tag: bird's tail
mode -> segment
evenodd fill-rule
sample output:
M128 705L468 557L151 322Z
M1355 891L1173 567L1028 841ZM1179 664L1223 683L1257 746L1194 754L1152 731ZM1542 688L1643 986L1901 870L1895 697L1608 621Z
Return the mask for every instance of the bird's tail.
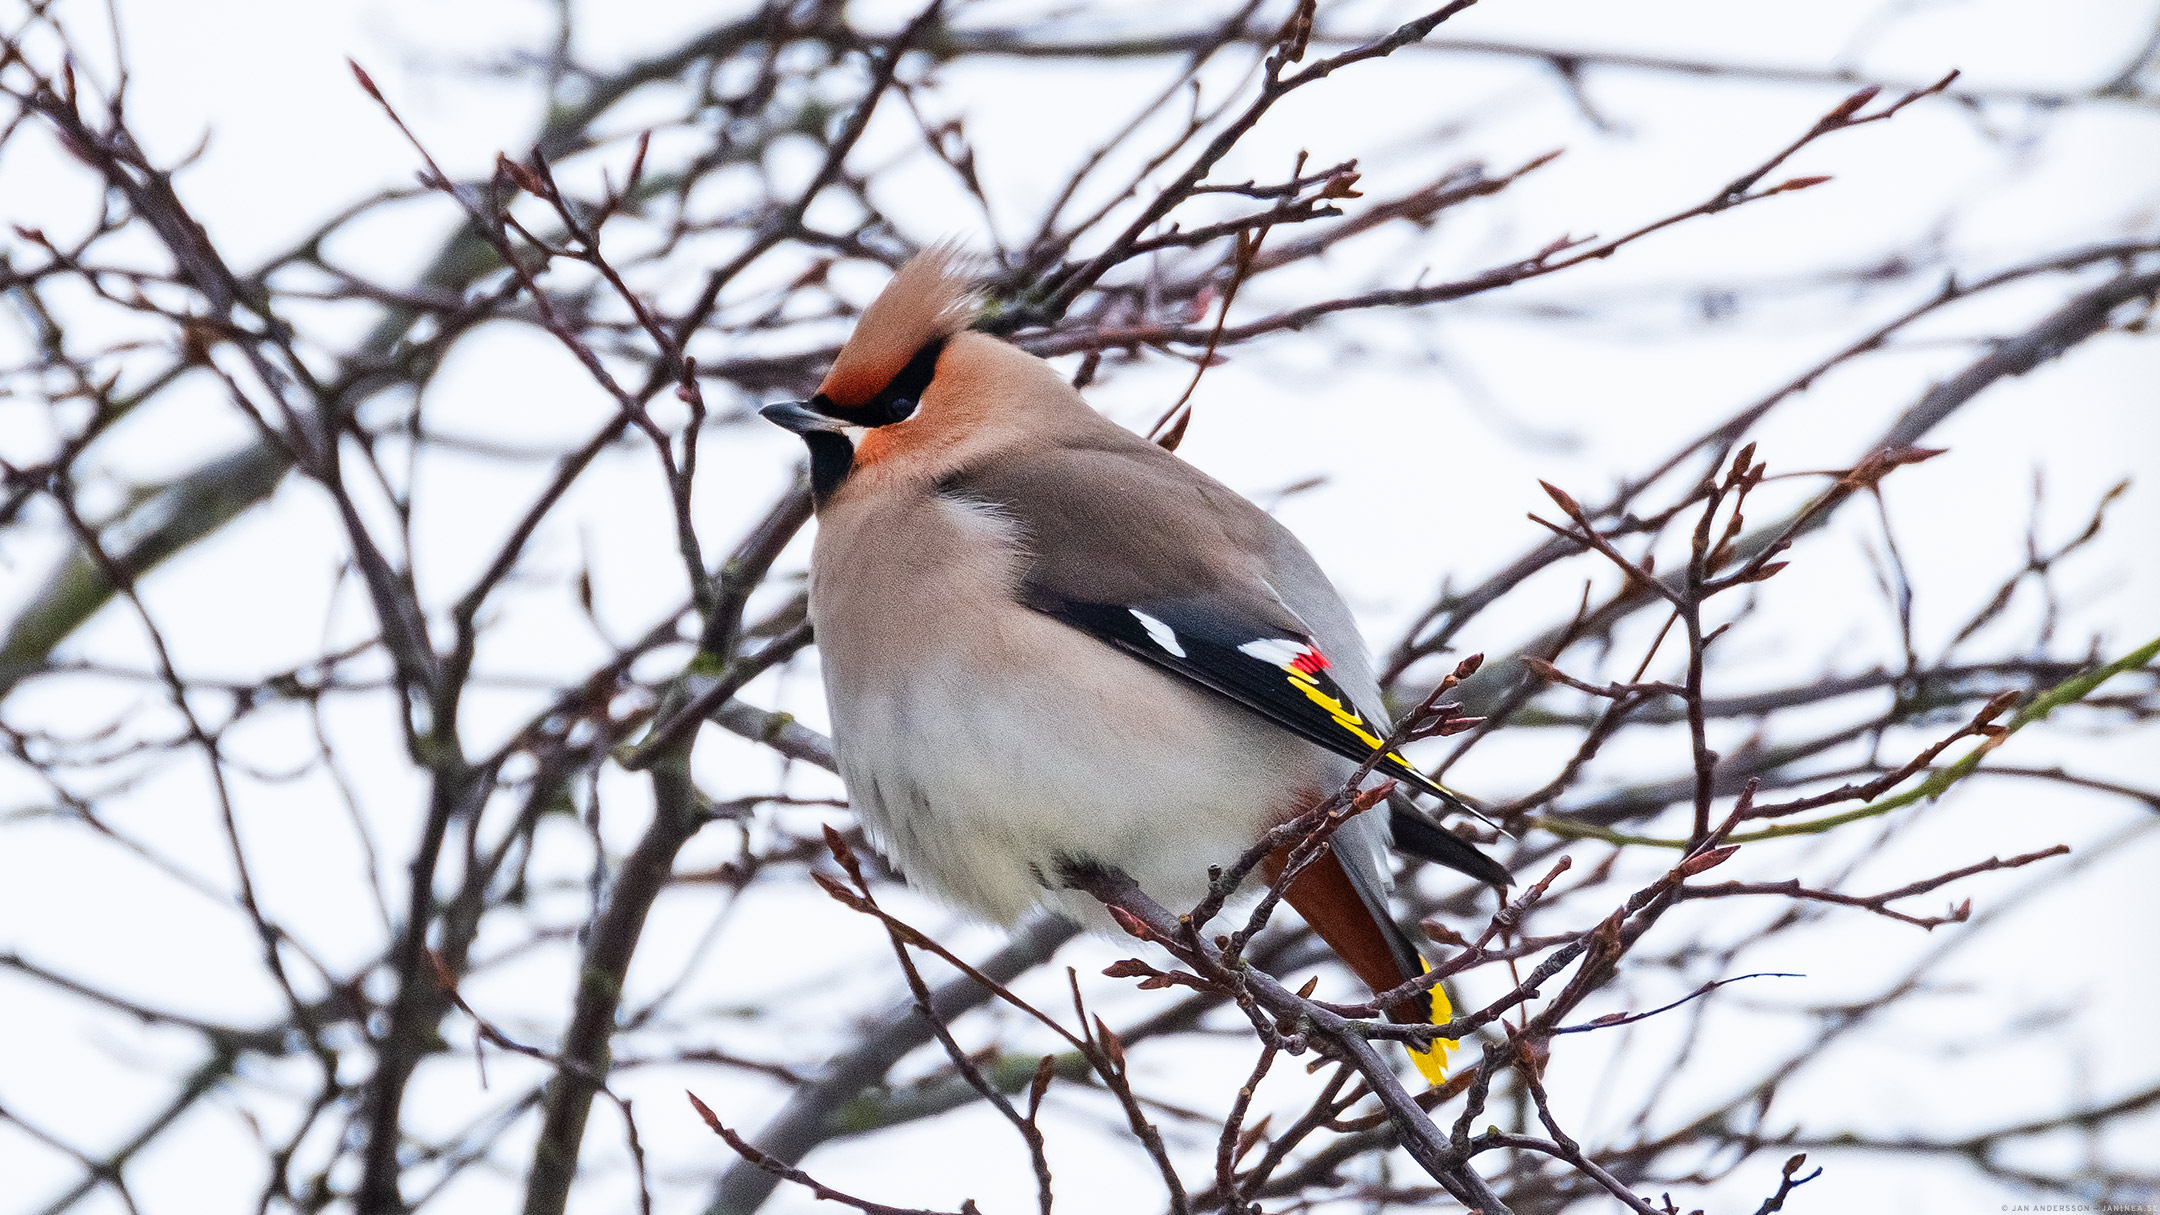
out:
M1331 849L1302 870L1286 891L1288 901L1323 940L1374 993L1388 990L1430 970L1408 937L1383 908L1376 910L1364 899ZM1443 990L1436 986L1425 994L1401 1001L1385 1010L1389 1020L1401 1024L1444 1024L1453 1018L1452 1006ZM1445 1080L1448 1054L1457 1046L1454 1040L1438 1039L1427 1050L1410 1050L1414 1064L1430 1084ZM1278 852L1265 867L1271 876L1280 873L1287 856Z
M1459 1045L1455 1039L1435 1039L1429 1047L1422 1050L1412 1047L1409 1052L1416 1067L1429 1084L1438 1085L1447 1078L1448 1055ZM1393 1009L1389 1010L1390 1019L1401 1023L1444 1025L1453 1018L1452 1004L1442 986L1437 985L1430 989L1427 1010L1414 1010L1410 1017L1398 1017ZM1420 975L1431 969L1420 955L1418 962Z

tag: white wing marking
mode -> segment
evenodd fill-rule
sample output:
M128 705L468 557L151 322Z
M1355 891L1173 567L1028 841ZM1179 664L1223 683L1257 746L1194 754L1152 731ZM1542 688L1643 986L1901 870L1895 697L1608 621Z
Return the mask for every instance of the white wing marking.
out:
M1287 670L1296 659L1304 655L1309 647L1303 642L1284 639L1259 639L1239 645L1239 651L1258 660Z
M1145 629L1150 639L1162 649L1175 657L1186 658L1187 654L1173 629L1162 621L1136 608L1129 608L1130 613Z

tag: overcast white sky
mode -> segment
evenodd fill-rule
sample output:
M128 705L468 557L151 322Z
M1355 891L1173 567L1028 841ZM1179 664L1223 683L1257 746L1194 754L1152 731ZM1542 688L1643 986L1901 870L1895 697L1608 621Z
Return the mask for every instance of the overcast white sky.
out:
M1602 265L1461 306L1358 320L1348 355L1294 336L1256 346L1207 376L1185 457L1255 497L1317 474L1330 482L1283 505L1383 646L1445 575L1471 581L1538 540L1539 477L1592 497L1897 309L1910 295L1790 290L1732 325L1694 327L1692 295L1658 290L1714 278L1769 283L1939 240L1960 268L1982 272L2074 244L2160 233L2160 112L2123 104L2046 117L2006 103L1976 115L1938 101L1808 150L1789 167L1834 183L1655 238ZM525 147L539 113L531 90L464 70L547 37L550 6L528 0L122 0L135 130L163 164L204 146L179 188L219 245L242 267L289 245L354 197L411 181L414 157L345 71L358 58L453 176ZM1358 156L1381 186L1431 168L1433 147L1505 169L1557 146L1568 154L1494 206L1451 221L1429 239L1329 265L1337 283L1438 277L1530 251L1561 234L1613 233L1698 199L1807 127L1842 91L1593 71L1588 96L1619 133L1598 133L1542 69L1504 60L1409 54L1335 80L1271 118L1228 177L1278 172L1301 147L1322 161ZM2033 475L2049 485L2046 534L2060 541L2116 479L2138 477L2102 547L2067 573L2063 633L2117 654L2160 632L2160 343L2114 335L1974 403L1929 440L1952 454L1893 480L1888 505L1917 585L1919 634L1937 644L2021 560ZM1938 1006L1970 1027L1940 1049L1940 1025L1893 1025L1801 1079L1783 1099L1829 1123L1962 1127L2127 1089L2160 1071L2150 925L2160 921L2160 837L2044 899L1959 967L1975 992ZM1977 86L2081 87L2112 72L2152 29L2156 6L2140 2L1745 5L1484 0L1448 32L1931 79L1956 66ZM234 924L51 827L0 834L0 946L213 1015L247 1022L270 1009ZM322 539L322 506L288 489L151 587L185 666L239 677L292 665L323 644L337 550ZM0 980L0 1103L91 1147L137 1119L190 1061L182 1043L138 1034L22 985ZM936 104L965 119L1002 222L1018 232L1070 156L1160 79L1161 64L988 66L949 73ZM1758 436L1774 470L1839 466L1972 346L1956 339L2016 328L2063 294L2059 284L1947 317L1911 352L1827 380L1773 416ZM535 565L558 573L591 555L601 616L619 638L644 629L680 596L648 466L627 458L600 467L538 544ZM1856 511L1805 553L1811 579L1779 601L1734 668L1764 683L1825 664L1853 670L1895 657L1893 624L1864 557L1880 527ZM497 331L467 341L431 391L444 428L537 444L578 436L610 407L540 336ZM2063 841L2080 845L2138 825L2141 812L2120 802L1996 784L1962 792L1861 869L1861 887ZM247 794L265 895L324 957L356 964L377 942L356 873L299 786ZM859 924L795 895L760 895L724 933L713 999L807 982L884 947ZM963 1193L950 1166L958 1137L992 1125L969 1114L816 1157L819 1176L899 1203L1012 1205L971 1163ZM227 1211L253 1199L255 1152L237 1100L216 1105L134 1166L146 1211ZM424 584L453 589L496 540L531 476L445 459L423 472L434 524L416 557ZM2002 1192L1954 1166L1892 1175L1862 1159L1840 1159L1798 1210L1992 1211ZM153 482L245 441L247 430L205 395L130 423L100 456L115 477ZM1809 973L1816 986L1754 997L1797 1005L1857 989L1945 939L1870 920L1758 965ZM749 431L711 449L699 517L722 539L793 470L789 437ZM719 5L654 1L585 6L580 54L602 66L660 48L713 19ZM676 1114L679 1076L628 1080L674 1210L685 1210L722 1148ZM171 775L117 800L135 829L208 875L226 872L195 778ZM86 201L75 176L19 141L0 162L0 219L70 232ZM563 677L603 654L570 614L506 618L487 656L500 672ZM386 724L360 708L342 721L385 839L412 820L412 788ZM444 230L443 212L417 209L350 238L337 254L390 282L421 265ZM1059 1186L1077 1210L1115 1210L1146 1170L1083 1133L1069 1136ZM2153 784L2160 738L2034 740L2018 757ZM68 1164L0 1124L0 1211L32 1210L73 1175ZM1144 426L1187 373L1167 364L1118 375L1094 399L1117 419ZM541 956L470 993L498 1010L560 1001L564 959ZM1546 753L1529 740L1482 749L1461 778L1471 788L1518 789ZM55 550L31 536L0 536L0 612L28 596ZM921 197L886 200L912 231L981 240L979 219L940 202L925 171ZM6 702L7 719L78 728L111 710L29 690ZM755 685L750 698L822 721L813 671L802 666ZM776 1090L728 1077L699 1088L735 1125L756 1126ZM75 651L139 661L141 637L121 612L105 613ZM711 911L663 904L650 932L661 957L687 950ZM717 788L745 780L743 750L709 739L699 769ZM1454 503L1445 537L1399 499L1414 484L1445 491ZM1500 652L1547 618L1483 621L1465 647ZM478 721L522 721L534 698L507 694L477 704ZM449 1209L498 1209L502 1179L479 1175ZM1373 28L1409 9L1366 3L1341 9L1339 27ZM415 1097L461 1115L476 1097L439 1080ZM10 427L40 425L34 403L0 402L0 455ZM1753 1203L1767 1175L1753 1176L1692 1202ZM2079 1014L2026 1040L2018 1018L2058 1005ZM332 348L370 318L317 316L317 338ZM268 760L306 741L268 728L244 740ZM1593 319L1556 323L1531 308L1615 302ZM999 1144L994 1184L1024 1187L1023 1160ZM1751 1050L1743 1000L1716 1047ZM1816 873L1865 850L1858 839L1817 849ZM1145 19L1153 5L1100 5L1104 25ZM2030 876L1973 882L1976 909ZM1584 1084L1555 1090L1599 1131ZM35 788L4 774L0 807L14 809ZM614 1210L621 1192L601 1188L573 1210ZM98 10L78 5L85 44L100 45ZM1431 576L1405 579L1404 552L1421 554ZM596 1113L593 1160L615 1151ZM1582 1044L1581 1077L1610 1046ZM361 627L350 603L332 634Z

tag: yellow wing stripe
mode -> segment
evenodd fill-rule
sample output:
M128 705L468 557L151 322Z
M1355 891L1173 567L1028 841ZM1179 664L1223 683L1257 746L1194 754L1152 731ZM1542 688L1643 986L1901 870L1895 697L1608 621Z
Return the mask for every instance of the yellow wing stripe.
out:
M1367 730L1361 715L1321 689L1311 677L1294 669L1286 673L1289 682L1329 714L1338 725L1370 747L1378 748L1384 740ZM1402 768L1422 777L1422 773L1402 755L1392 752L1385 757Z

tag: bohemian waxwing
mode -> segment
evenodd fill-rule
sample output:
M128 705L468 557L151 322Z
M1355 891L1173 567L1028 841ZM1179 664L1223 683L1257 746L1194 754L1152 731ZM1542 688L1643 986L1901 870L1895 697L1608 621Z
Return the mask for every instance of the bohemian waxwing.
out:
M811 564L809 612L819 646L841 774L869 834L912 882L1002 924L1044 904L1101 927L1109 922L1097 903L1067 888L1062 875L1080 865L1114 865L1167 908L1190 909L1207 893L1210 866L1231 864L1267 830L1336 791L1388 732L1376 679L1348 608L1298 540L1262 510L1169 452L1101 417L1043 360L967 327L973 301L950 253L939 249L908 261L868 309L811 401L768 406L762 414L807 441L818 527ZM1287 890L1288 901L1368 986L1379 992L1422 973L1425 963L1388 911L1390 821L1370 812L1349 820ZM1413 810L1396 809L1392 842L1488 883L1507 884L1507 870ZM1444 992L1388 1010L1401 1023L1443 1023L1451 1014ZM1407 761L1390 755L1385 775L1460 805ZM1416 1061L1430 1080L1444 1075L1446 1042Z

